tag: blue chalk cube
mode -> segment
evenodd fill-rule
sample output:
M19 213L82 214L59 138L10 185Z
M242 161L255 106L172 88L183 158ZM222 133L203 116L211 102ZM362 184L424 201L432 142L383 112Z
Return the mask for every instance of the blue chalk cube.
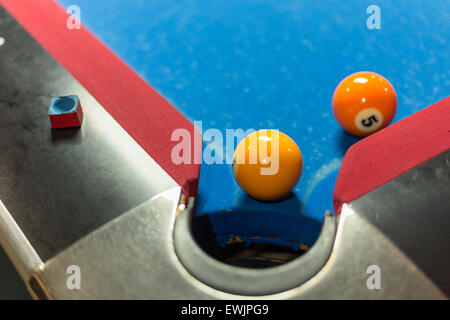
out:
M51 100L50 107L48 112L51 124L52 129L55 129L71 127L80 127L83 119L83 114L79 99L76 95L66 96L56 97Z

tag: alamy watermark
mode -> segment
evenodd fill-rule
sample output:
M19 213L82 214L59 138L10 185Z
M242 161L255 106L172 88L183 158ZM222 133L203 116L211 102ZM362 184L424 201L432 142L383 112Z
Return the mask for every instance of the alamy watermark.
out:
M267 129L259 130L256 135L254 129L225 129L225 139L222 130L214 128L208 129L202 132L202 121L194 121L194 126L198 129L197 134L192 135L191 131L184 128L180 128L173 131L171 135L171 141L176 143L171 152L171 159L173 163L178 165L183 164L233 164L233 162L239 164L257 164L261 165L261 175L272 175L277 173L279 168L279 130ZM236 158L230 157L234 152L237 142L245 138L248 135L248 144ZM206 142L206 146L202 153L202 141Z
M371 275L367 278L366 285L369 290L377 289L381 289L381 270L379 266L377 265L371 265L367 267L366 272L366 273Z
M75 29L80 29L81 27L81 10L79 6L75 5L71 5L67 8L66 12L70 15L69 16L66 21L66 25L68 29L72 30Z
M368 29L372 30L373 29L381 29L381 11L379 6L377 5L371 5L367 7L366 12L366 13L371 15L366 19L366 25Z
M71 265L67 267L66 272L69 275L66 280L66 285L67 289L72 290L76 289L79 290L81 289L81 270L79 266L75 265Z

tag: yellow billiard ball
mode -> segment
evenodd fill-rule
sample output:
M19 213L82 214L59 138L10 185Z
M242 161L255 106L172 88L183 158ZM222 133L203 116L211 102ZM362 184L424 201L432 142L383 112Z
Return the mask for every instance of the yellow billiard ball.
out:
M332 108L336 119L343 129L349 133L356 136L366 136L383 128L389 124L393 119L395 115L397 107L397 99L395 91L390 82L382 76L373 72L358 72L350 75L341 81L335 90L332 100Z
M256 199L267 201L280 199L291 191L299 181L302 171L303 159L299 148L293 140L285 134L276 130L260 130L250 134L239 143L234 153L232 170L237 184L250 196Z

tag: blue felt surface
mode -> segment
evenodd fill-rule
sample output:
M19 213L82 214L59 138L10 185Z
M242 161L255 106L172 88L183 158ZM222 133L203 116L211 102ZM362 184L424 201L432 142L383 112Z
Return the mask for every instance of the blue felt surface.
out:
M448 95L450 91L450 61L449 56L450 2L445 0L347 1L316 0L288 1L277 0L263 1L242 0L238 1L186 0L161 1L149 0L58 0L66 7L73 4L80 5L82 23L111 48L165 97L191 120L203 120L203 129L217 128L223 131L228 128L277 128L292 137L300 147L304 158L304 170L301 180L294 190L294 196L283 202L266 204L249 199L234 182L229 165L202 165L196 214L214 214L211 221L217 232L224 237L229 233L250 231L249 235L264 231L272 236L284 236L309 244L313 243L326 209L332 209L332 192L339 167L346 150L356 139L342 132L332 116L331 99L334 88L348 74L363 70L375 71L387 77L395 87L398 97L398 111L395 122ZM381 9L381 30L369 30L366 26L366 7L376 3ZM265 212L256 224L254 212ZM298 219L305 222L296 223L288 219Z

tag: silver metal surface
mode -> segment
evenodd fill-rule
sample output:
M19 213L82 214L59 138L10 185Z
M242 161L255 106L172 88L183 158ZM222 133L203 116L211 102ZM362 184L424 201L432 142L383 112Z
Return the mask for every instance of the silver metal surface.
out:
M450 149L439 155L398 178L393 180L368 194L356 200L351 203L353 210L366 219L389 239L400 250L407 256L450 297Z
M22 278L26 280L39 268L44 264L36 252L11 216L6 208L0 200L0 244L7 244L5 246L6 252L14 263L17 270Z
M145 152L80 84L41 47L4 9L0 7L0 35L4 40L0 48L0 156L0 243L26 284L31 276L46 261L102 225L150 199L154 195L178 186L176 182ZM51 130L48 115L49 102L53 96L78 94L84 111L84 120L81 129ZM1 278L11 276L7 273L0 273L0 290L4 290L1 285L8 282Z
M180 189L173 189L158 196L107 224L81 240L46 263L43 269L34 275L41 284L46 297L52 299L242 299L416 299L445 299L446 297L422 271L378 230L347 206L343 208L332 256L322 270L313 278L302 285L279 294L260 296L231 295L210 287L193 277L185 270L175 254L172 239ZM79 266L81 271L81 290L70 290L66 287L67 267L74 264ZM370 290L366 284L368 276L367 267L374 264L381 268L381 288ZM223 272L229 272L231 277L235 267L223 265Z
M18 25L4 10L0 8L0 28L4 43L0 48L0 153L0 199L39 257L45 261L97 228L125 212L145 202L156 194L177 186L176 182L141 148L82 86ZM48 115L49 102L52 96L79 95L84 114L84 120L81 129L51 130ZM17 252L7 247L15 245L4 232L2 244L8 252ZM24 256L11 257L22 260L14 263L25 263Z
M301 299L441 299L448 298L418 267L378 230L356 212L352 210L351 206L344 205L341 215L335 244L331 258L328 263L318 275L301 287L291 292L291 298ZM371 274L367 272L367 268L373 265L380 267L381 283L381 289L368 289L367 280Z
M174 231L174 239L175 251L183 266L197 279L215 289L229 293L242 295L257 296L279 293L297 287L313 277L321 270L328 260L332 251L336 232L336 218L329 212L325 213L322 229L318 239L312 248L302 255L300 259L296 259L282 265L259 269L239 267L220 262L210 256L198 246L192 234L193 211L188 209L194 207L192 198L187 210L178 214Z
M46 262L44 268L35 275L36 279L43 285L47 298L68 299L198 299L210 297L228 297L217 290L214 295L208 288L194 279L183 269L174 252L172 238L174 223L181 192L179 187L160 194L146 203L117 218L95 231L55 257ZM76 265L80 267L81 273L81 290L69 290L66 286L67 275L66 270L69 265Z

